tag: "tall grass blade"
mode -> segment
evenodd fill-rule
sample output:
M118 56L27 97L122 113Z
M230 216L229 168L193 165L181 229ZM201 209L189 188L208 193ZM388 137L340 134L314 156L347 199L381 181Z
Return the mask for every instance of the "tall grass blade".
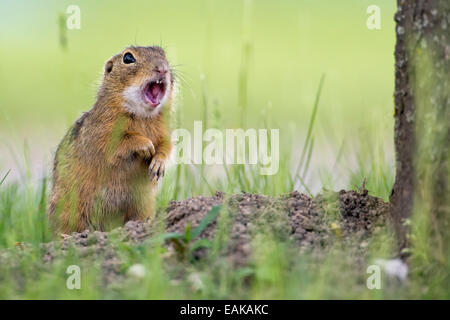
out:
M10 168L3 177L0 182L0 186L3 184L9 174L11 170Z
M301 158L299 163L295 172L294 179L299 176L300 170L302 168L305 157L305 156L307 152L311 137L312 131L314 126L315 120L317 113L319 102L322 90L325 77L325 74L322 74L319 84L318 90L317 91L315 100L313 110L309 124L307 134L302 152Z
M312 152L314 147L314 136L311 140L307 156L306 161L303 172L302 177L304 179L305 179L307 172L309 168L310 162L312 156Z
M222 206L223 205L216 205L209 211L199 224L191 233L191 238L193 239L200 235L203 231L219 214L221 210Z

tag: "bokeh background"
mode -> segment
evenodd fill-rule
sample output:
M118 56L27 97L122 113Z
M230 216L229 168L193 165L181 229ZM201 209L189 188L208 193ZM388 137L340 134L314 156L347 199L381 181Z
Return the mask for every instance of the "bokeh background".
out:
M392 182L394 164L393 155L394 21L395 1L391 0L283 0L223 1L211 0L191 1L171 0L125 1L79 0L63 1L1 0L0 7L0 171L12 170L8 179L38 178L48 173L57 144L67 129L79 115L93 104L105 61L128 45L160 45L165 48L170 62L180 73L180 94L177 105L178 125L190 129L194 120L202 120L205 113L213 126L219 120L224 128L241 127L242 92L246 94L246 114L245 127L259 127L266 122L270 128L279 128L282 147L291 151L293 159L285 159L294 170L303 147L321 75L325 76L313 132L314 146L306 182L315 193L324 187L336 189L360 184L362 179L368 178L371 193L387 198ZM81 8L81 30L69 30L65 28L67 6L75 4ZM381 10L381 30L369 30L366 25L368 15L367 6L377 4Z

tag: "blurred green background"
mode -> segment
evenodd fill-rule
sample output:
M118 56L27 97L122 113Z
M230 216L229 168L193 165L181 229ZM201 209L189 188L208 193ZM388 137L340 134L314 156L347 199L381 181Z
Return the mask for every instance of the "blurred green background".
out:
M169 60L183 76L177 107L181 126L190 129L194 120L202 120L205 109L210 119L219 118L225 128L240 127L239 89L243 75L247 77L247 127L260 127L264 121L272 128L280 128L280 142L296 156L300 156L309 122L320 77L326 74L314 130L315 146L307 181L315 192L324 186L332 188L346 187L352 180L352 171L357 167L359 172L385 171L391 177L393 172L393 131L394 45L395 41L394 22L395 0L368 1L364 0L287 0L221 1L213 0L191 1L172 0L158 1L103 1L99 0L45 1L1 0L0 5L0 169L12 169L10 178L19 178L23 173L24 143L30 162L29 174L44 173L50 168L53 152L66 129L79 115L93 104L105 61L128 45L161 45L166 49ZM67 7L74 4L81 8L81 30L69 30L64 27ZM368 5L377 4L381 10L381 30L369 30L366 26ZM378 194L386 198L390 185L385 185ZM295 168L295 158L290 165Z

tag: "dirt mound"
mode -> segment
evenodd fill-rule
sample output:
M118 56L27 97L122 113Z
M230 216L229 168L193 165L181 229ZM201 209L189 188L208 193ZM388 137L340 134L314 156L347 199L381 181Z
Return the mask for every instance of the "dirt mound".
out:
M230 242L227 254L232 261L241 264L246 263L251 253L250 242L254 231L264 226L274 235L282 238L289 237L303 249L311 249L323 247L330 243L336 236L343 237L351 236L361 240L369 235L376 226L384 225L387 215L388 205L381 199L369 196L367 190L360 192L343 190L338 193L330 193L313 199L304 194L294 191L289 194L274 198L258 194L245 193L233 195L227 198L224 194L219 192L213 197L197 197L181 201L172 201L167 209L167 231L183 233L188 224L193 228L199 224L213 206L226 202L225 206L232 214L233 222L230 229ZM215 220L202 232L201 237L212 239L216 226Z
M292 240L302 250L314 250L324 248L338 238L356 238L360 241L369 235L376 227L385 223L387 215L388 205L380 199L369 196L367 190L360 192L343 190L338 193L331 192L325 193L313 199L296 191L275 198L258 194L243 193L227 196L220 192L211 197L200 196L180 201L171 201L164 215L166 233L184 234L187 227L193 229L199 225L214 206L222 205L221 214L226 210L229 215L229 240L224 256L235 265L247 264L251 256L251 242L254 234L263 230L268 235L279 238ZM102 265L106 282L110 281L121 272L121 261L116 252L115 245L117 241L132 244L146 245L146 241L153 239L156 232L158 221L149 224L144 222L130 221L122 227L110 232L86 231L66 236L63 240L41 245L44 252L44 262L49 263L60 255L65 255L70 248L75 248L81 256L102 257ZM212 240L217 230L217 217L204 228L198 237ZM208 251L199 249L195 254L195 258L201 258ZM172 245L168 242L169 252L174 253Z
M167 232L178 232L183 233L188 224L193 227L197 226L208 212L215 206L223 203L224 194L220 192L216 192L216 194L212 197L199 196L181 201L171 201L166 211L167 213ZM202 236L211 238L214 230L215 220L206 228L202 234Z

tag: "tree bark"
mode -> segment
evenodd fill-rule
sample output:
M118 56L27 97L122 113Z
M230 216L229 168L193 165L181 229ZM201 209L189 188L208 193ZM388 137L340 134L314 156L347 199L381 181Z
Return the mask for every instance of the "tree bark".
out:
M397 232L400 250L409 247L408 235L409 231L406 222L418 208L425 210L430 217L434 230L439 236L436 241L441 242L447 232L449 211L449 159L450 121L449 115L450 105L450 38L450 0L397 0L398 10L395 16L397 40L395 50L395 129L394 133L396 157L396 177L390 199L391 205L391 213Z

